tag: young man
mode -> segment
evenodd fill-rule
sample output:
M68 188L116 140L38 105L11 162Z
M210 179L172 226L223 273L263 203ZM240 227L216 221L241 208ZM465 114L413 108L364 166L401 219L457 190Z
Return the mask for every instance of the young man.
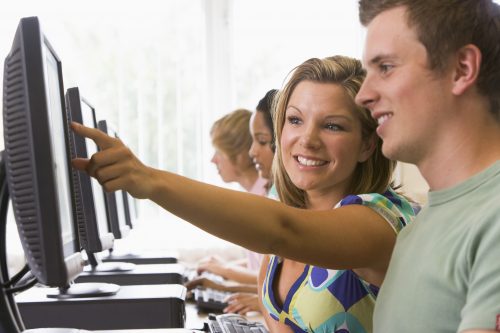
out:
M367 31L363 61L367 71L367 77L357 97L357 103L369 108L379 124L377 133L383 140L383 152L389 158L415 164L430 186L429 200L415 221L399 235L385 280L377 300L374 321L374 333L451 332L481 333L500 331L500 7L490 0L360 0L360 18Z

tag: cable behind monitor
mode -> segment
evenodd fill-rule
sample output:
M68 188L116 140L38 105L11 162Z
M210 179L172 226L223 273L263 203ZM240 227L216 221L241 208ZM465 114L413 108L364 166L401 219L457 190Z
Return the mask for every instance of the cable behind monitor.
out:
M24 329L24 325L16 305L12 294L6 286L9 282L9 276L7 263L6 236L7 213L8 209L9 195L6 179L5 160L4 151L0 151L0 156L0 333L21 333Z

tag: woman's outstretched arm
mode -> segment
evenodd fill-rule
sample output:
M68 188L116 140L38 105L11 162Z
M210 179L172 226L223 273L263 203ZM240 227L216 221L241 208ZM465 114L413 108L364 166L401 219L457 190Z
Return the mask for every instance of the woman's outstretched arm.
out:
M72 127L76 133L94 140L101 150L89 159L74 159L73 166L80 170L84 170L91 176L97 178L106 191L122 189L139 198L148 198L177 216L210 233L259 253L272 253L298 261L335 269L358 268L371 268L382 272L386 269L395 240L395 233L386 221L372 209L359 205L352 205L325 211L316 211L293 208L274 200L252 194L224 189L197 181L165 171L158 170L144 165L135 156L120 140L109 136L96 129L89 128L73 123Z

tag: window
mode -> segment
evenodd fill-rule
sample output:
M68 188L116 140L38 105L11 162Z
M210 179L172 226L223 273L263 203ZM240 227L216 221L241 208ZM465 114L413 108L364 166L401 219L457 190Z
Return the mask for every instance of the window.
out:
M358 17L357 1L299 0L290 1L282 0L253 0L251 1L232 1L233 11L233 22L232 27L234 78L235 97L238 102L250 108L254 108L259 100L269 89L281 87L286 76L295 67L307 59L314 57L321 58L336 55L344 55L361 58L364 36Z
M47 35L62 60L65 88L78 86L83 96L94 105L99 119L105 119L114 124L121 137L146 164L225 187L210 160L213 151L209 139L209 131L214 119L241 106L253 110L260 98L271 88L280 88L287 74L296 66L308 58L342 54L360 58L362 48L363 32L357 18L357 5L356 1L306 0L150 0L91 0L75 3L59 0L31 1L11 4L0 13L0 54L6 55L19 20L23 16L38 16ZM146 238L148 243L139 245L150 248L201 246L226 244L180 221L148 201L140 201L139 210L142 224L125 242L139 242Z

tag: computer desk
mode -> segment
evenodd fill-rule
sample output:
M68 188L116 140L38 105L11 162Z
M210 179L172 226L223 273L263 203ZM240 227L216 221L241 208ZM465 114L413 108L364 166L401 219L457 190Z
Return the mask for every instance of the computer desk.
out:
M88 332L99 333L205 333L201 329L203 325L207 320L208 314L198 312L194 303L192 302L186 304L186 328L170 328L137 329L103 330L93 330ZM257 321L264 322L263 316L259 313L253 312L246 317L252 321Z

